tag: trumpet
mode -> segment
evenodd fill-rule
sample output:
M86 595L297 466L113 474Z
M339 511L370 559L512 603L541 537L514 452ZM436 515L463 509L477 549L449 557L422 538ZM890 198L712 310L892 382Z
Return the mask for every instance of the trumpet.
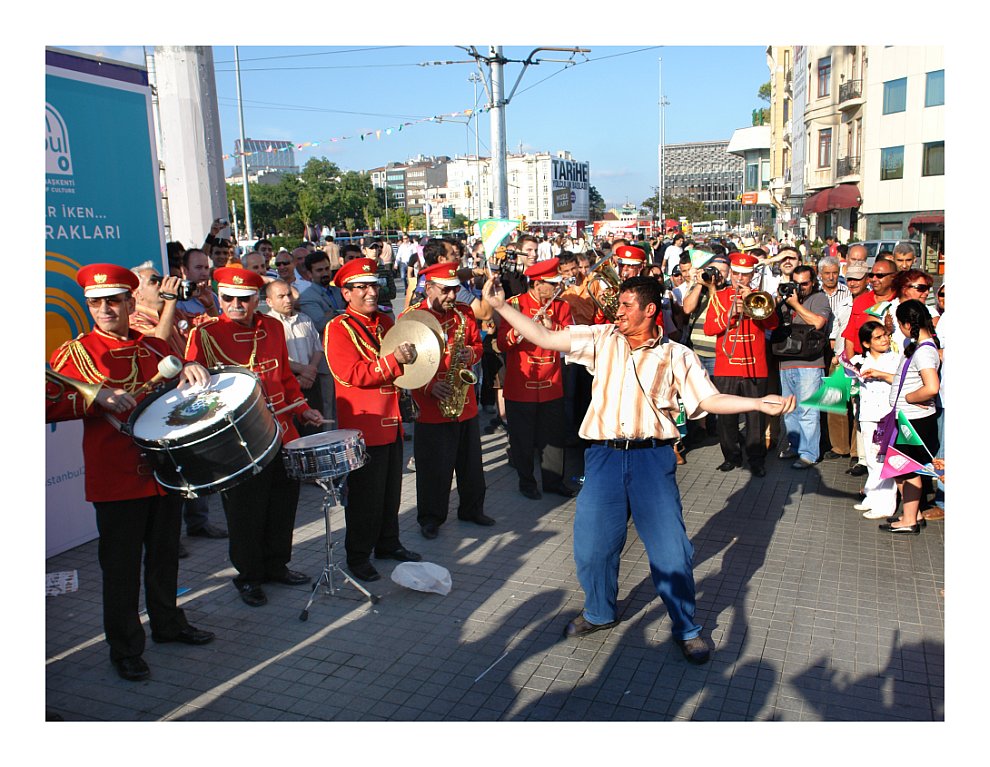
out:
M546 302L542 304L532 318L534 322L541 323L545 317L547 311L552 304L565 290L576 282L576 277L569 277L561 280L554 292Z
M743 298L743 315L748 318L754 320L761 320L770 316L775 310L776 306L773 296L769 293L765 291L753 291ZM732 347L729 352L728 356L733 359L738 339L738 329L737 334L733 341ZM738 286L733 300L740 295L740 290Z
M58 399L65 391L67 387L71 387L80 393L86 406L91 407L97 396L99 391L102 387L102 383L88 383L71 378L46 367L45 375L46 379L58 385L59 387L58 391L52 395L46 394L46 398L53 400Z

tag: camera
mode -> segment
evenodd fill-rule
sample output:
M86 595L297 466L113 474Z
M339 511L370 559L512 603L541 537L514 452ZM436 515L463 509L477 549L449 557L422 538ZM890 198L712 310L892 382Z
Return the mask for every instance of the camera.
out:
M792 282L783 282L778 287L778 292L782 299L786 299L796 292L797 288L796 284Z
M190 280L181 280L177 290L178 301L186 301L193 297L198 291L198 284Z
M701 280L706 283L716 283L721 273L715 266L708 266L703 269L701 277Z

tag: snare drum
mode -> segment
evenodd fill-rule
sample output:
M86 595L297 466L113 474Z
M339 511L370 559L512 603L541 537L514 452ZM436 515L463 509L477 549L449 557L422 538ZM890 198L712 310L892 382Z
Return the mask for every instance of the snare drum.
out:
M268 407L257 376L244 368L226 368L219 372L213 372L208 386L177 390L177 378L163 390L143 400L130 416L129 425L132 438L151 463L157 480L166 491L194 498L202 494L226 490L259 472L276 456L280 442L278 425Z
M314 434L296 439L286 444L282 453L288 475L299 480L314 480L340 477L363 466L368 460L362 433L358 430L346 429Z

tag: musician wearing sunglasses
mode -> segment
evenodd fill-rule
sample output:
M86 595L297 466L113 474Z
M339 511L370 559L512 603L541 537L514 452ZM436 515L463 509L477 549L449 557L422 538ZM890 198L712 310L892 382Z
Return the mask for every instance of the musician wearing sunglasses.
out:
M766 415L781 415L794 409L794 399L774 396L751 398L719 394L696 354L685 346L664 340L657 321L662 301L661 285L648 277L635 277L620 283L616 323L550 330L509 305L495 278L485 284L484 297L516 333L541 348L566 354L568 363L584 365L593 374L593 397L579 434L591 443L585 454L585 482L577 498L574 527L574 554L578 578L585 594L585 610L565 627L565 637L578 637L617 625L618 567L627 532L627 512L631 515L648 554L653 582L671 617L673 637L688 661L699 664L708 661L710 650L695 619L695 589L692 568L693 549L684 529L680 496L675 480L676 462L673 445L679 438L677 396L691 419L703 418L709 412L727 415L758 411Z
M259 292L264 286L264 279L255 272L236 267L222 267L215 272L223 315L191 329L185 358L210 366L238 366L246 368L258 376L268 401L275 412L284 445L299 436L293 417L315 426L323 422L323 414L309 406L291 369L283 327L278 321L258 312ZM291 559L292 539L299 492L299 481L288 477L282 458L278 456L260 472L220 495L228 524L230 560L239 573L233 580L244 602L250 606L261 606L268 602L261 584L272 581L292 585L308 583L309 577L286 567Z
M497 340L498 350L505 352L505 378L503 390L508 424L509 443L518 479L519 491L527 498L537 500L542 497L534 473L534 454L540 457L543 492L572 497L575 493L563 482L564 414L564 394L561 356L557 352L541 348L517 334L508 323L500 323ZM511 306L551 330L556 330L573 324L569 304L559 297L564 287L557 257L534 263L524 273L529 282L527 291L508 300Z
M404 373L403 366L416 360L415 344L408 342L399 343L391 354L381 355L381 345L386 332L394 326L394 319L378 310L379 286L376 260L361 257L348 262L338 270L333 282L348 303L345 312L329 322L326 327L323 351L335 380L336 410L340 429L356 429L361 432L367 449L368 463L348 473L345 512L346 531L345 546L348 570L362 581L376 581L381 577L370 560L372 556L404 562L421 560L420 555L405 548L400 542L398 512L400 502L403 464L403 433L399 404L399 392L393 382Z
M145 582L145 602L154 642L176 641L196 645L212 641L214 634L191 627L176 603L181 498L163 491L134 441L119 430L133 409L146 395L143 388L158 372L159 362L170 353L166 342L130 329L128 319L135 307L133 294L140 284L137 276L125 268L110 264L94 264L81 268L76 276L94 324L93 330L61 345L51 356L51 369L73 381L100 386L91 405L85 401L82 390L65 384L48 384L46 422L82 419L86 500L94 504L99 538L98 554L103 578L103 622L111 660L121 678L136 682L151 676L143 657L145 638L139 611L142 568ZM210 375L201 365L187 364L182 368L180 386L205 383Z

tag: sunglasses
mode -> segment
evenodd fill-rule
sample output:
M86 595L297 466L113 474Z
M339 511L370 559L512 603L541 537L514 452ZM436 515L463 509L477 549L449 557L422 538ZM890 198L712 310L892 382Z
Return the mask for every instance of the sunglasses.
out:
M895 272L887 272L883 273L872 273L866 274L867 278L874 279L883 279L892 276Z
M923 284L909 284L905 287L911 288L919 292L929 292L931 288L927 285Z
M219 296L221 300L227 303L232 303L236 302L243 303L249 303L253 296L232 296L221 293Z
M126 300L126 294L117 294L115 295L100 297L88 297L85 299L87 306L94 308L98 308L105 302L112 307L122 303Z
M288 261L275 261L275 266L287 266L293 263L294 262Z

